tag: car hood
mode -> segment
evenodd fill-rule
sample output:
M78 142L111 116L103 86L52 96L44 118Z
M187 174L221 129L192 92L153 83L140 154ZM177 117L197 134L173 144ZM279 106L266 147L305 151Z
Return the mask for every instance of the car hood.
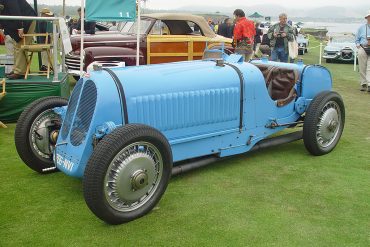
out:
M308 41L308 39L303 38L299 38L298 36L297 41L299 43L307 43Z
M357 50L356 45L353 43L328 43L326 47L325 48L326 51L341 51L342 49L349 48L353 50Z

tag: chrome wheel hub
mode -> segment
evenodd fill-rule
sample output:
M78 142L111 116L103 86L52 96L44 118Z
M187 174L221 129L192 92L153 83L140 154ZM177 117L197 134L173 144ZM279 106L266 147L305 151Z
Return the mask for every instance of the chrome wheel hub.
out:
M341 126L341 113L339 105L335 102L333 101L329 101L324 107L321 112L319 124L317 126L317 130L316 134L318 142L323 148L325 148L331 145L335 140L339 133Z
M60 122L60 118L58 114L57 114L52 110L48 110L43 112L38 116L35 119L30 129L29 137L31 149L36 155L46 159L49 159L52 155L58 137L60 125L56 126L54 122Z
M131 182L133 189L133 191L139 190L143 188L147 185L148 185L148 177L147 170L139 170L135 172L132 177Z
M161 180L163 169L163 163L161 155L158 149L152 144L145 142L136 142L126 147L116 155L109 166L105 178L104 188L107 201L114 209L123 212L128 212L136 209L144 205L153 195L157 189Z

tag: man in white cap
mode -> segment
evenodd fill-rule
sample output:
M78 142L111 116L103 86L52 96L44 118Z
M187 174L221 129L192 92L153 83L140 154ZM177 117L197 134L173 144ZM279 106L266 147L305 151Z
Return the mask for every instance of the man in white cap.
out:
M358 57L360 76L360 80L361 86L360 90L370 92L370 55L368 55L365 50L367 46L368 47L369 47L370 39L370 10L367 15L366 14L365 19L367 19L367 23L363 25L358 29L355 42L358 49Z

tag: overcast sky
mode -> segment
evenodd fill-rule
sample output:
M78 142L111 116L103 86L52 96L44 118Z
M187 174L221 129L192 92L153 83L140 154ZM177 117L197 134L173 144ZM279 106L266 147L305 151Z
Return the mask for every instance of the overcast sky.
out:
M352 0L348 1L328 0L313 0L307 1L303 0L285 0L279 2L275 0L258 0L252 1L230 0L212 0L208 1L192 0L181 1L175 0L148 0L147 7L154 9L173 9L180 8L184 6L225 6L226 3L228 7L229 6L239 6L237 5L247 6L263 4L276 4L284 6L293 8L308 7L320 7L329 5L342 6L351 6L353 7L357 5L369 5L369 0ZM38 0L38 4L60 5L64 2L61 0ZM80 5L81 0L66 0L66 5Z

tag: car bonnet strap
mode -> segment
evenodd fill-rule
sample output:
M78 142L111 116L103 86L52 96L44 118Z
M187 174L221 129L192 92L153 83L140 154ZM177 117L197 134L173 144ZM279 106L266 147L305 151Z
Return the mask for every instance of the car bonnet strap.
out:
M106 68L103 68L101 69L109 73L116 85L117 89L119 93L121 105L121 110L124 122L121 124L128 124L129 122L128 117L127 104L124 90L123 86L121 82L115 73L110 69Z
M223 63L226 65L234 69L237 73L239 77L240 83L240 116L239 127L239 131L242 132L243 126L243 121L244 101L244 78L243 74L240 69L236 66L232 64L228 63Z

